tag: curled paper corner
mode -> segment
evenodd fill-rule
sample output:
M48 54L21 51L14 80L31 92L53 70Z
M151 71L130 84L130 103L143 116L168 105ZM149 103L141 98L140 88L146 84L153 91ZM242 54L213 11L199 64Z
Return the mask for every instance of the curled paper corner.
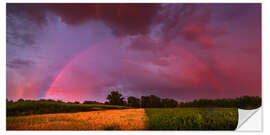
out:
M238 124L236 130L237 131L262 131L262 109L261 107L259 108L250 110L238 109Z

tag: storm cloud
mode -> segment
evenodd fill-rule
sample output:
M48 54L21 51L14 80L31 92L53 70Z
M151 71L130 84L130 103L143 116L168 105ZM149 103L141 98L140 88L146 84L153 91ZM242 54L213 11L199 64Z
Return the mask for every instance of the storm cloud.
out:
M103 102L110 90L118 90L126 96L140 96L152 94L163 97L170 97L179 100L190 100L198 98L217 98L234 97L246 95L261 96L261 4L256 4L7 4L7 99L29 98L33 99L50 98L71 101L95 100Z

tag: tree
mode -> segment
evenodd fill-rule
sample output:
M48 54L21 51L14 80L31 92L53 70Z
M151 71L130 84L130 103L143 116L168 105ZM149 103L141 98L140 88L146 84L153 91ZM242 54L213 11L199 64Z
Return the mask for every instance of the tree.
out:
M108 104L113 105L124 105L124 97L122 97L122 94L117 91L111 91L111 92L107 97L106 99L108 100Z
M102 104L102 103L95 101L84 101L83 104Z
M6 103L13 103L13 100L10 100L6 99Z
M18 102L24 102L24 99L19 99Z
M178 107L177 106L178 102L177 101L173 99L165 98L166 99L162 99L161 103L162 101L162 106L166 108Z
M75 101L74 104L80 104L80 102L79 101Z
M154 95L149 95L151 96L142 96L141 99L141 104L142 108L155 108L162 107L161 98Z
M140 99L139 99L135 97L132 96L128 97L128 106L139 108L140 106Z
M56 102L61 103L65 103L61 100L57 100Z
M261 98L257 96L244 96L236 98L232 98L214 99L199 99L188 102L183 102L179 103L179 107L230 107L246 109L252 109L257 108L261 106Z

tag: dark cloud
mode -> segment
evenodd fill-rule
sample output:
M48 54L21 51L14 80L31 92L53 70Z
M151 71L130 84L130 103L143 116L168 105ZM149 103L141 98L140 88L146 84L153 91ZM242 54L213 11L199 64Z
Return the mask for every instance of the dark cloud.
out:
M169 4L165 4L160 10L158 15L157 15L156 19L160 21L157 21L162 24L162 27L161 27L163 39L168 40L172 40L181 37L189 41L194 42L202 46L203 47L212 47L217 45L215 38L219 36L223 35L228 32L227 31L226 29L218 27L219 26L213 26L213 24L211 24L211 17L213 13L212 8L208 7L208 5L204 4L178 4L173 5Z
M139 96L152 94L164 97L171 97L181 100L190 100L196 98L202 98L233 97L245 95L261 95L260 67L261 63L260 7L245 4L233 6L235 4L8 4L8 18L7 23L8 35L12 38L8 38L7 52L15 52L7 54L7 77L8 82L7 93L9 98L38 98L43 97L68 100L91 100L104 101L110 89L120 89L123 94L129 96ZM31 44L39 46L37 49L27 46ZM13 42L21 44L18 48Z
M161 29L162 35L164 39L169 40L173 39L179 35L179 29L180 29L189 21L187 21L194 13L195 12L197 7L196 4L163 4L155 17L155 22L158 23L162 24Z
M227 33L226 29L218 28L208 28L210 27L205 25L207 24L191 24L193 23L186 25L181 31L185 39L191 41L197 42L203 46L204 47L213 47L217 45L216 40L215 42L215 37L217 37L219 36Z
M221 21L225 21L236 20L240 19L251 14L256 14L257 17L259 17L261 16L257 13L261 12L261 4L259 3L228 3L224 4L208 4L208 6L214 10L215 10L215 13L213 13L216 18L217 19Z
M115 34L119 35L132 34L130 35L145 33L149 32L149 27L152 23L152 19L156 13L159 8L159 4L8 4L8 8L15 8L21 11L26 12L32 16L37 23L41 24L46 22L46 14L50 13L54 13L57 15L61 16L62 20L66 23L72 25L80 24L86 21L94 19L97 20L101 20L109 26L111 27Z
M37 34L41 30L39 30L37 25L33 22L32 23L32 18L28 15L22 12L18 12L13 8L9 9L8 7L6 22L7 21L6 35L7 49L7 67L13 69L29 68L31 66L35 63L34 61L29 59L15 57L20 53L23 52L22 49L35 49L39 46L35 46Z
M8 67L11 68L17 69L26 68L32 65L33 63L34 65L33 61L29 60L15 59L8 61L7 64Z
M23 12L16 12L16 8L7 8L7 19L6 17L7 25L7 33L6 31L7 37L7 44L19 47L35 47L33 46L35 42L34 37L36 36L37 32L37 25L33 22L32 21L33 18Z

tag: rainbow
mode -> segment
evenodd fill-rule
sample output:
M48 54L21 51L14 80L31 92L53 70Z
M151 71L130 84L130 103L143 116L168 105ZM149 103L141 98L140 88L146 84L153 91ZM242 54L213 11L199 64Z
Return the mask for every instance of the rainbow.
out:
M45 95L46 98L48 98L52 97L52 94L54 90L54 86L56 85L58 81L69 68L73 63L79 59L84 55L88 53L89 50L94 48L103 43L106 42L111 41L109 40L104 40L98 44L93 45L84 50L83 50L80 52L67 63L60 71L53 80L48 89ZM183 48L178 45L167 42L166 43L177 46L183 53L192 59L195 63L200 65L207 73L209 76L211 81L218 90L219 92L219 96L223 96L224 94L224 89L221 84L218 80L214 74L199 58L195 56L190 52L187 50Z

